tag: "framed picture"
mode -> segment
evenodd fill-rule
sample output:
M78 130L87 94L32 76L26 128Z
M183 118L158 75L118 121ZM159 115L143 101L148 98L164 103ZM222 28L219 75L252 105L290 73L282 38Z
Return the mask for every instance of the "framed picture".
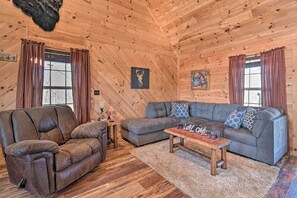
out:
M150 72L149 69L145 68L133 67L131 69L131 88L134 89L149 89L149 76Z
M192 90L205 90L209 89L209 70L207 69L203 70L199 70L191 71L191 86Z

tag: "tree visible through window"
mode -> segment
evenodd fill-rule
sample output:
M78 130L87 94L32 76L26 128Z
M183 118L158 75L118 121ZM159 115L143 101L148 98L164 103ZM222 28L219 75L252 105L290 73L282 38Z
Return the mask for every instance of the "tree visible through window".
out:
M71 74L70 53L56 51L46 50L45 55L44 72L43 95L43 105L45 106L47 105L66 104L73 109L72 83Z
M247 58L246 63L245 72L245 76L244 95L244 105L247 106L253 106L260 107L261 105L261 66L260 57L254 57L252 58Z

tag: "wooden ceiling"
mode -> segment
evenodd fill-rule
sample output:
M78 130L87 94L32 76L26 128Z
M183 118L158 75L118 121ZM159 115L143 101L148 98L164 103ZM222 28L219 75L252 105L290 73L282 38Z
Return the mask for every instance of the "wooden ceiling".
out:
M296 17L297 3L293 0L203 0L185 0L181 1L175 0L147 0L148 6L173 46L178 53L179 58L183 59L202 50L213 49L223 46L230 45L237 42L244 42L253 39L258 39L275 34L288 33L288 31L293 31L297 29L297 22Z

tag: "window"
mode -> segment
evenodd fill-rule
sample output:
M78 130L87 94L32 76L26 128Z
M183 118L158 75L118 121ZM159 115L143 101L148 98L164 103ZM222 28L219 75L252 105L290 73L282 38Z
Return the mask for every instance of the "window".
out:
M247 106L253 106L260 107L261 105L261 66L260 57L254 57L252 58L247 58L246 63L245 72L245 76L244 95L244 105Z
M73 109L72 83L71 74L70 53L56 51L46 50L45 55L44 72L43 95L43 106L61 104L66 104Z

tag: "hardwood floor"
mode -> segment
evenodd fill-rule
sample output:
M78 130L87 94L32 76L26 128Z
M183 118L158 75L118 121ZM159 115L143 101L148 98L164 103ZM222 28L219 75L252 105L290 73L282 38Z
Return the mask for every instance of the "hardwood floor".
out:
M101 164L93 171L89 173L63 190L48 197L70 198L68 197L106 197L110 198L117 197L164 197L169 198L188 197L173 185L137 158L130 154L130 150L134 147L125 141L120 139L118 149L113 149L111 144L107 154L107 158L105 162ZM291 198L296 197L297 181L297 158L293 157L288 157L282 161L284 162L277 164L282 168L275 184L270 190L266 197L271 198L277 197L280 198L284 197ZM23 189L17 189L17 187L9 182L8 175L6 169L5 162L0 160L0 197L11 197L15 198L20 197L35 197Z

